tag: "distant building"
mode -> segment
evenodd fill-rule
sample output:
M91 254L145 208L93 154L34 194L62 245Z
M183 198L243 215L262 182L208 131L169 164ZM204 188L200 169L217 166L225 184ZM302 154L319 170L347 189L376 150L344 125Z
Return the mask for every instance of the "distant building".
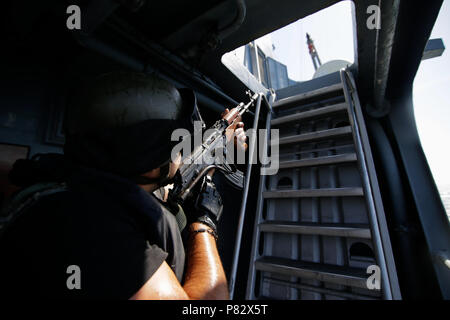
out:
M276 90L290 86L299 83L293 80L288 77L288 73L287 66L273 58L273 45L265 46L258 44L260 43L255 41L245 46L245 51L244 64L251 73L267 88L272 88Z
M276 90L297 84L299 83L289 78L287 67L286 65L276 60L273 52L274 48L270 33L254 41L231 52L233 61L234 61L246 67L246 68L261 84L267 88L272 88Z

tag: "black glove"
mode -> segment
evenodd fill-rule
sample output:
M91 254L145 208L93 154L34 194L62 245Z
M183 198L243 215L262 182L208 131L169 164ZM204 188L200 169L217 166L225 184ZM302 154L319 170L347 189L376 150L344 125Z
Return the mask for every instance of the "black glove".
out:
M194 198L193 206L189 206L187 217L189 223L200 222L209 226L217 235L217 224L221 216L223 210L223 206L221 197L214 184L210 176L206 175L204 178L199 191L198 197Z

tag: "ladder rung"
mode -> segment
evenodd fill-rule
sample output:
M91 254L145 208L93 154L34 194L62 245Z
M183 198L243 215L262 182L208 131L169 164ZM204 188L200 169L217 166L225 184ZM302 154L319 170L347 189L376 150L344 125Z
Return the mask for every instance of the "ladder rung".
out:
M283 190L267 191L263 192L264 198L292 198L315 197L334 197L357 196L363 196L363 188L324 188L322 189L312 189L290 190Z
M354 148L353 142L352 144L341 145L337 146L332 146L320 148L315 148L307 150L303 150L286 152L279 152L279 156L282 157L299 156L297 155L309 154L313 153L326 152L337 151L345 149Z
M352 153L350 154L346 154L330 156L321 157L304 159L299 160L283 161L279 163L279 168L282 169L295 168L306 167L326 165L331 165L340 163L353 162L357 160L356 154Z
M370 229L366 226L338 224L301 223L291 222L271 221L262 223L259 225L260 231L264 232L283 233L296 234L317 235L338 237L342 237L366 239L371 239L371 234Z
M304 103L313 99L322 99L327 96L337 91L342 90L342 83L337 84L307 92L294 96L290 97L274 102L273 107L274 109L295 104L299 104Z
M265 257L255 261L255 268L258 270L267 272L280 274L307 279L311 279L331 283L367 289L367 283L368 274L366 274L364 269L355 268L340 266L328 265L317 263L291 260L282 258Z
M347 109L347 103L343 103L307 111L293 114L281 117L271 120L271 125L273 126L285 123L296 121L316 118L325 115L336 113Z
M279 145L295 143L306 142L324 139L336 137L351 134L352 130L350 126L346 126L348 127L344 127L312 132L288 137L280 138L278 142ZM271 143L276 144L276 141Z
M304 291L314 292L319 293L324 295L328 295L342 298L346 299L357 300L376 300L380 299L380 291L372 292L373 296L365 294L359 294L345 291L341 291L327 288L323 288L310 285L301 284L297 283L293 283L289 281L285 281L266 277L262 280L268 283L286 287L295 288Z

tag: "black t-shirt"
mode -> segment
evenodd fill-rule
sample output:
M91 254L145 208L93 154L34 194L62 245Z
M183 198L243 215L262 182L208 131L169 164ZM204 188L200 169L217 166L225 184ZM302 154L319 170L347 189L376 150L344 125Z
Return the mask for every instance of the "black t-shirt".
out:
M27 297L72 298L96 298L128 299L142 287L165 260L171 266L177 277L181 281L184 268L184 248L174 216L158 202L154 196L147 193L132 182L117 176L84 168L78 170L67 180L68 190L44 197L22 215L7 231L1 241L0 290L3 294L19 297L26 293ZM77 283L81 285L80 289L75 288Z

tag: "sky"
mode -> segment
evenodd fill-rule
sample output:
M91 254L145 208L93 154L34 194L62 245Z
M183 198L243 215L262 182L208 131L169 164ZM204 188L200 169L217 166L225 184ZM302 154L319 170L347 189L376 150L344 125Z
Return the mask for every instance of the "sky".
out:
M426 155L432 172L437 185L439 189L446 188L450 188L450 150L448 146L450 138L450 1L444 1L431 35L431 39L438 38L442 38L446 49L442 56L427 60L422 61L418 71L414 82L413 95L415 118L424 151Z
M312 79L315 71L311 60L306 42L306 33L309 33L314 42L317 51L322 63L336 59L354 62L354 44L352 14L353 3L350 1L343 1L302 19L276 31L272 32L272 39L275 49L273 52L276 59L288 66L288 72L289 78L298 81L303 81Z
M438 188L442 191L444 189L450 189L450 148L445 144L450 138L450 1L444 1L438 18L432 32L431 38L442 38L446 49L441 57L422 61L415 80L413 89L414 111L418 130L422 145ZM349 1L343 1L339 3L273 32L271 36L275 48L273 52L274 58L288 66L289 77L294 80L303 81L312 79L314 72L313 66L306 43L306 32L310 34L314 42L322 63L332 60L339 59L354 62L354 41L352 11L353 3Z

